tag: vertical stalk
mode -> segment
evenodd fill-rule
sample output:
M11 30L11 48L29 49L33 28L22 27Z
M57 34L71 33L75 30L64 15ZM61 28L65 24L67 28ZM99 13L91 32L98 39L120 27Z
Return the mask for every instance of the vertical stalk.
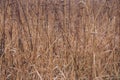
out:
M29 39L30 43L30 50L33 51L33 48L32 37L30 29L30 26L28 21L27 16L23 7L20 1L18 0L17 1L20 6L21 6L25 20L28 28Z
M96 29L95 22L95 9L94 11L95 7L95 1L93 0L93 10L92 8L93 12L93 27L92 25L93 29L92 41L93 47L92 57L91 70L91 74L90 79L92 80L96 77L95 64L95 56L96 58L95 53L95 49L94 51L95 47L95 33L94 33Z
M0 44L0 55L4 55L5 45L5 28L6 24L5 26L6 14L6 8L7 10L6 5L6 0L3 1L4 5L4 6L3 10L4 8L3 16L3 21L2 32L2 36Z
M16 10L18 19L17 23L18 21L18 45L21 51L24 52L22 40L22 29L20 25L22 24L22 22L20 18L21 18L20 13L19 7L17 6L16 5Z
M38 2L37 7L38 5L37 9L38 7L37 11L39 12L36 13L37 19L37 24L36 29L35 42L35 50L34 48L35 52L37 49L37 45L38 39L39 29L38 31L39 27L39 23L40 11L39 9L40 5L40 0L38 0Z
M2 61L1 70L3 78L3 80L6 80L6 66L5 53L5 35L6 37L5 31L6 23L5 25L6 16L6 12L7 8L6 5L6 0L3 0L3 5L4 3L3 10L4 10L3 13L3 21L2 32L2 36L0 44L0 56L2 56Z

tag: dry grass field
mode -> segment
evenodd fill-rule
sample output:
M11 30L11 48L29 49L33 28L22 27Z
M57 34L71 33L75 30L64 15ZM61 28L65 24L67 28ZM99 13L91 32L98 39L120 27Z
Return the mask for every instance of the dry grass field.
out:
M0 80L120 80L120 0L0 0Z

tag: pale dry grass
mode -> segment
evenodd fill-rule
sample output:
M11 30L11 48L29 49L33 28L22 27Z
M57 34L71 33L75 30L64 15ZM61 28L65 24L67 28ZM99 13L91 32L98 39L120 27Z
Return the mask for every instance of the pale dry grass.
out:
M120 80L120 22L120 5L119 7L120 1L118 0L0 0L0 56L1 54L0 61L0 80Z

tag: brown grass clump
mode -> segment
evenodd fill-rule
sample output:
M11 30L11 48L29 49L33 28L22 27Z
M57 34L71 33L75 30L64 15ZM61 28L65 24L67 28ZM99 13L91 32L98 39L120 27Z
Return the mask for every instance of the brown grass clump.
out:
M120 80L120 0L0 0L0 80Z

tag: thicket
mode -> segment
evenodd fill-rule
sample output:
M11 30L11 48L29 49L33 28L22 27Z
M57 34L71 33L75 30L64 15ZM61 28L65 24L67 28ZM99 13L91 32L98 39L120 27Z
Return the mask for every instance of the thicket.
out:
M120 0L0 0L0 80L120 80Z

